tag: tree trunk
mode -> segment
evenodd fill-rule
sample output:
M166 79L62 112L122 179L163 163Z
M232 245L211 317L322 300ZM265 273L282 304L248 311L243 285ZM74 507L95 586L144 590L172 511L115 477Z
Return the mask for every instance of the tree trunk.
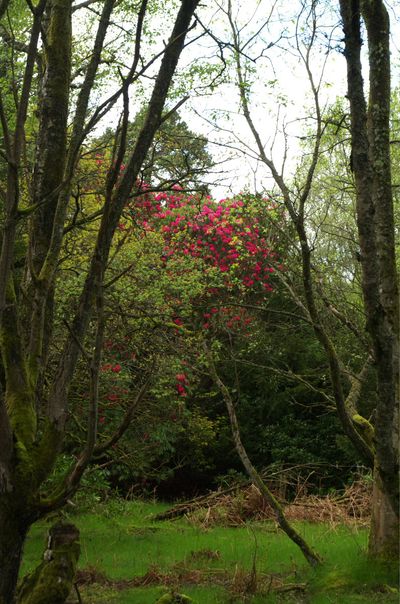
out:
M389 497L382 484L379 472L375 470L374 479L372 503L372 511L371 524L369 538L369 555L384 559L397 560L399 556L399 518L395 513Z
M228 411L233 438L236 450L244 467L253 483L259 490L264 499L271 507L275 515L278 525L285 533L299 548L309 564L313 567L316 567L322 563L322 559L317 552L312 549L297 531L287 520L283 508L264 482L261 476L251 462L241 440L240 431L234 406L231 396L227 388L218 375L215 366L212 354L204 342L204 349L211 375L222 395Z
M378 398L375 413L375 458L374 491L369 551L371 555L397 560L398 548L399 484L399 450L398 427L399 399L399 322L398 276L396 270L395 237L390 158L390 48L389 44L390 28L389 17L383 0L339 0L345 37L345 55L347 63L348 95L350 105L353 166L356 186L357 220L361 257L363 297L366 317L366 326L371 338L377 375ZM367 32L369 57L369 98L368 107L365 99L361 57L362 37L361 16L364 21Z
M24 544L29 527L28 523L22 521L18 510L14 509L10 502L2 503L0 510L0 604L13 604Z

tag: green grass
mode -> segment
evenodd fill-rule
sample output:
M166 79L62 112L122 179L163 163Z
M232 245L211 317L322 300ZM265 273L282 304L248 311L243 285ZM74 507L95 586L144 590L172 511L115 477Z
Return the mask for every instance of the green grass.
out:
M254 604L281 602L308 602L313 604L348 603L398 602L398 593L392 591L397 585L396 569L388 565L371 563L366 556L367 531L346 527L330 528L326 525L299 523L297 527L306 539L324 557L324 565L315 572L306 565L299 549L269 522L252 523L239 528L227 528L219 527L207 530L183 520L167 522L153 522L148 516L166 507L159 504L112 502L92 513L83 513L71 518L81 529L81 568L94 567L113 581L122 581L142 576L149 572L161 578L158 583L143 587L128 588L124 585L103 586L94 584L81 589L84 604L154 604L161 595L173 587L190 596L199 604L221 604L233 602L250 602ZM42 554L47 525L43 523L33 527L26 547L23 572L29 570L37 564ZM254 559L257 572L257 594L244 596ZM275 592L276 585L289 584L304 584L303 591ZM168 587L161 584L168 581Z

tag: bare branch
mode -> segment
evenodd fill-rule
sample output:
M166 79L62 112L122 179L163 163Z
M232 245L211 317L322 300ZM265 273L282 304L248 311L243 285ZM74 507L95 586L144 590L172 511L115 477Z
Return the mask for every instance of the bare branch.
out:
M150 385L151 379L150 373L149 372L147 379L139 390L134 399L129 405L124 417L115 433L105 442L97 445L94 450L94 455L98 456L104 453L121 439L130 426L135 412L144 398Z

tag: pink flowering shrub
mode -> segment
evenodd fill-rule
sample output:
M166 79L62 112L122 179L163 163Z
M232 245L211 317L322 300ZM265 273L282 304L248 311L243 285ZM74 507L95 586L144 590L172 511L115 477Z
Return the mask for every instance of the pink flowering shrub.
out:
M265 224L260 223L260 211L257 216L253 198L243 195L233 199L225 199L217 203L209 197L203 198L184 194L177 186L175 192L145 193L137 199L128 212L135 223L139 222L145 230L157 230L163 234L164 240L163 260L167 264L169 259L177 254L201 259L207 270L218 269L218 277L216 285L219 289L230 290L237 288L267 291L272 291L271 276L275 272L276 252L271 249L271 234L266 232ZM261 213L277 211L275 205L265 199L257 200Z
M186 330L208 330L217 335L222 330L247 336L251 328L252 316L241 303L249 301L258 305L273 289L274 272L279 268L276 241L269 226L268 216L277 219L280 210L270 200L243 194L216 202L208 196L192 195L186 193L177 185L169 192L151 192L146 184L140 182L138 189L140 194L132 199L125 211L119 226L121 236L129 238L130 232L146 237L150 233L161 235L160 262L167 283L164 296L167 323L172 323L177 337L187 338ZM191 379L186 371L175 374L175 384L170 385L181 398L189 395ZM120 357L111 361L107 367L110 376L121 373L121 382L124 374ZM114 387L106 398L111 404L121 398L121 393ZM169 289L168 282L175 286ZM185 297L182 288L186 288Z

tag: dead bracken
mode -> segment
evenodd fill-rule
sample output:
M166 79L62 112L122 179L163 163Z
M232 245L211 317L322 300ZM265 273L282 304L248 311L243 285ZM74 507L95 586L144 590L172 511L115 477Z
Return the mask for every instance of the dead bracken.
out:
M179 504L156 516L156 520L171 519L185 515L190 522L201 525L205 528L216 526L240 526L249 520L275 520L274 511L264 499L257 487L252 485L243 487L230 488L225 491L211 493L208 497L204 496L186 503ZM307 495L301 488L291 502L286 502L276 495L284 507L286 517L290 520L313 522L324 522L334 526L340 524L368 524L370 516L372 490L371 485L363 479L359 479L348 486L340 493L336 492L325 496Z

